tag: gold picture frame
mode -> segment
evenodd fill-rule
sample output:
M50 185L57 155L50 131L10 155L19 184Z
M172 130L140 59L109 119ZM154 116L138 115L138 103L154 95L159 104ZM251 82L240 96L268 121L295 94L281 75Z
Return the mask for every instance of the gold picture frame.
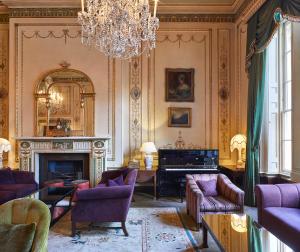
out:
M170 68L166 68L165 93L165 100L168 102L193 102L195 101L194 92L194 81L195 69L191 68L188 69L184 68L176 68L174 69Z
M191 108L173 107L169 107L168 110L168 127L176 127L191 128L192 126L192 110Z

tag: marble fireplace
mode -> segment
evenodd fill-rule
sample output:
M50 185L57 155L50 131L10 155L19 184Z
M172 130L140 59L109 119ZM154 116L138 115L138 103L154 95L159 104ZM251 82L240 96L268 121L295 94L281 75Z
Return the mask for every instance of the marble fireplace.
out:
M45 180L50 178L52 179L55 174L62 173L66 176L72 176L76 179L89 179L92 186L96 185L101 178L103 172L107 170L107 148L110 137L105 136L103 137L22 137L16 138L19 148L20 168L21 170L32 171L35 173L35 178L37 182L41 183ZM54 167L56 167L56 172L50 174ZM45 176L45 169L47 169L47 173Z

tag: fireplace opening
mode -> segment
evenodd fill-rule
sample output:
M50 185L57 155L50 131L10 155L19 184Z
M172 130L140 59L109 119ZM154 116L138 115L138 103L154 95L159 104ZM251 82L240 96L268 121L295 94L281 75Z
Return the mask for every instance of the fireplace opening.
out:
M56 153L58 154L50 153L44 153L40 154L39 161L40 168L39 175L39 182L41 186L47 181L51 180L62 179L66 186L71 185L73 180L89 180L89 154L72 154Z

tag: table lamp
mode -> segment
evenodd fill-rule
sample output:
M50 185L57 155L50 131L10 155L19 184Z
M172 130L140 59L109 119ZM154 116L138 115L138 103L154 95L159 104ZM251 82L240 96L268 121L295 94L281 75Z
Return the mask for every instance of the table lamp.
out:
M143 143L140 149L140 151L144 153L144 161L146 169L152 169L153 159L153 155L151 154L157 152L157 150L153 142L146 142L144 143Z
M3 167L3 152L7 152L11 150L11 145L9 141L3 138L0 138L0 169L4 168Z
M230 149L232 153L236 148L238 151L238 156L237 167L239 168L243 168L245 167L245 163L242 158L242 151L245 150L246 150L246 136L242 134L237 134L232 139L231 138Z

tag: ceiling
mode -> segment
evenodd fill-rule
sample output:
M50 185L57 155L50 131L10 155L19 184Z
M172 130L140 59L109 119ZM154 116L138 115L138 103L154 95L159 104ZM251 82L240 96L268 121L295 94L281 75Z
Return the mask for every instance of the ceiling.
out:
M159 0L158 11L160 13L173 13L171 14L180 13L203 13L208 14L212 13L227 14L232 14L236 13L243 3L250 0ZM2 0L1 3L10 8L32 8L55 7L65 7L76 8L80 7L80 0ZM150 2L153 0L149 0Z

